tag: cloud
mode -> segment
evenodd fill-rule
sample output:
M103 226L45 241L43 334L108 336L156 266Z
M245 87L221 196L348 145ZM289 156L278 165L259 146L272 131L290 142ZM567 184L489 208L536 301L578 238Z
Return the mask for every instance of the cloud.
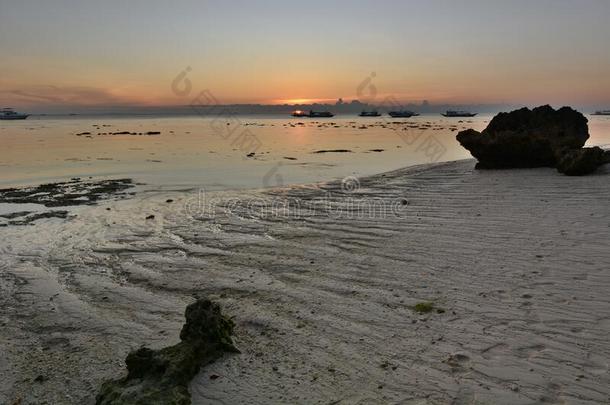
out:
M11 105L24 106L44 105L63 106L84 106L117 105L124 104L130 102L126 98L115 95L111 91L99 88L82 86L63 86L41 85L39 86L28 86L22 89L0 90L0 100Z

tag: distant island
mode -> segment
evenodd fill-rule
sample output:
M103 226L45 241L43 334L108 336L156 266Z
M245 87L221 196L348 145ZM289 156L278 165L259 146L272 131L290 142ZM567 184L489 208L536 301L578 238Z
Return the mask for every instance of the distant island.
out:
M220 104L214 105L207 102L199 102L195 98L192 104L169 106L79 106L72 109L68 106L47 106L29 112L36 114L59 115L149 115L164 116L215 115L221 111L225 114L237 114L241 115L260 114L277 114L289 116L293 111L298 110L330 111L335 114L358 114L363 111L376 110L383 113L394 110L408 110L423 114L436 114L450 110L469 110L481 113L495 113L515 107L511 105L497 104L433 104L425 100L421 102L409 102L385 101L381 99L377 102L366 103L358 100L345 101L340 98L334 103L292 104Z

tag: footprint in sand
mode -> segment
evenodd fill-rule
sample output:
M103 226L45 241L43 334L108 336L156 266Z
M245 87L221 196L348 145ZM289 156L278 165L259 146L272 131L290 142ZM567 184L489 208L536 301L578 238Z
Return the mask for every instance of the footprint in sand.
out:
M602 375L608 372L608 360L600 355L590 353L588 356L587 361L584 366L585 371L593 375L597 376Z
M563 392L563 387L562 385L552 382L547 385L546 394L539 398L539 402L545 404L547 403L555 405L562 405L567 404L566 400L562 398Z
M481 354L484 359L489 360L500 358L506 356L510 349L508 345L504 343L497 343L482 350Z
M518 348L515 351L519 357L523 358L527 358L528 362L539 356L547 348L541 344L537 344L535 345Z
M601 327L601 330L610 330L610 318L604 318L606 317L597 319L597 324L600 329Z
M458 392L451 402L451 405L467 405L476 404L476 396L473 389L469 387L465 386L460 388Z
M449 356L447 360L445 360L446 364L450 366L452 373L464 373L468 372L472 369L470 357L463 353L454 353Z

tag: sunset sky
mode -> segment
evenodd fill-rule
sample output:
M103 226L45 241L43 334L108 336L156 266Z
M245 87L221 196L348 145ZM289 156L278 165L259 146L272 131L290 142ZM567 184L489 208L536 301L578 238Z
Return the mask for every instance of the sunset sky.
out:
M380 97L391 95L402 101L429 100L433 103L459 103L564 104L610 107L610 0L466 1L228 1L184 1L136 0L130 1L0 0L0 106L35 107L54 105L79 106L102 105L171 105L189 102L171 91L171 81L187 66L192 67L188 77L195 89L210 89L223 103L291 103L297 100L327 100L359 98L358 86L374 72L372 81Z

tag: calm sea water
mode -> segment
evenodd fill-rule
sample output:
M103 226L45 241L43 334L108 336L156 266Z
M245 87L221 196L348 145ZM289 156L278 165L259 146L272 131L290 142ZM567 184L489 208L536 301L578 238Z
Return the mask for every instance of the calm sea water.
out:
M435 115L424 116L408 119L364 118L345 116L323 119L310 119L270 116L206 117L117 117L107 116L85 117L31 117L24 121L0 121L0 185L4 187L64 180L75 177L128 177L154 186L170 188L204 187L210 190L270 187L288 184L305 183L349 176L363 176L417 164L466 158L471 157L455 140L456 132L466 128L483 129L493 116L484 115L469 119L450 119ZM591 138L588 145L610 145L610 117L589 117ZM314 153L323 150L347 150L351 152ZM144 135L149 131L160 132L160 135ZM143 135L115 134L124 131Z

